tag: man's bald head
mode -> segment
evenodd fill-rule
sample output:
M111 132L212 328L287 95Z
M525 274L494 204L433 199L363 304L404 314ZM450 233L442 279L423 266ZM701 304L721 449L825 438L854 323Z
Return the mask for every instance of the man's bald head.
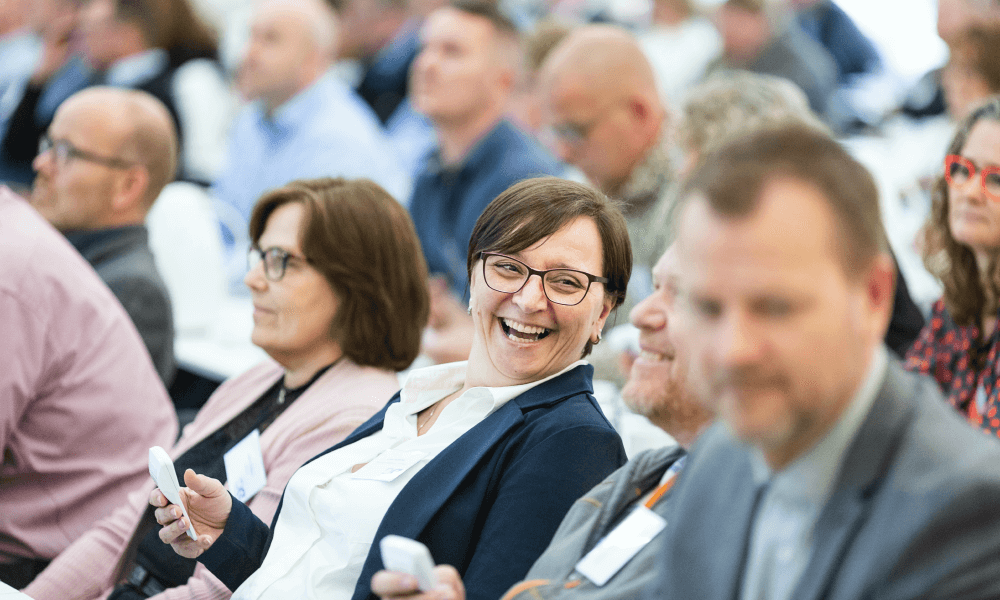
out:
M92 87L73 95L59 107L48 133L55 150L41 153L33 163L37 174L32 200L41 213L61 230L94 229L141 223L164 186L174 178L177 166L178 140L173 120L164 105L154 97L142 91L103 87Z
M654 72L637 41L629 32L616 26L594 25L573 30L547 57L541 68L540 83L544 107L544 119L557 136L558 151L562 159L577 166L597 185L610 194L617 193L634 168L642 162L659 139L666 113L658 94Z

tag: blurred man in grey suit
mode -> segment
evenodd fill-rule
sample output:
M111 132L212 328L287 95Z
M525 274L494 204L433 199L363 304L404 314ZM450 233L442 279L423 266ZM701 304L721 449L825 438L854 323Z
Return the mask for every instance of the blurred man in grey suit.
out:
M667 599L811 600L815 599L1000 598L1000 444L969 428L939 396L933 383L903 372L881 343L892 310L893 274L872 177L830 138L795 127L760 133L729 146L702 164L686 185L677 242L679 260L677 340L689 352L691 389L722 421L700 438L675 489L674 517L664 536L659 579L646 596Z

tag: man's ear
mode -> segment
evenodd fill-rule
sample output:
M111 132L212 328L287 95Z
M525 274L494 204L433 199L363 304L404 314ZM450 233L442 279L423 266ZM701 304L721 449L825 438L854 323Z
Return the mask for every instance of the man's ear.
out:
M869 314L873 320L872 326L875 331L879 332L879 337L883 336L891 318L894 304L896 279L896 272L895 263L891 255L886 253L878 256L873 262L864 278L865 296Z
M144 165L134 165L122 173L118 180L113 201L113 206L116 212L124 212L140 208L145 201L145 196L149 186L149 171Z

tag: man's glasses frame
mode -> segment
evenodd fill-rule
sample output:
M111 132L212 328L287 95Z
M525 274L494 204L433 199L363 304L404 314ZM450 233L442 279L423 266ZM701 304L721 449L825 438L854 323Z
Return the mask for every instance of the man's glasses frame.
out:
M992 166L979 169L968 159L959 155L949 155L945 157L944 168L944 175L948 184L957 186L964 185L970 180L976 179L978 174L983 192L992 200L1000 203L1000 167ZM968 175L956 176L955 171L963 168ZM986 183L992 177L992 184Z
M494 291L511 294L519 292L527 283L533 275L538 275L542 283L542 289L547 299L556 304L567 306L574 306L580 304L586 297L592 284L596 282L604 284L609 282L609 278L593 275L582 270L567 268L558 268L543 270L538 270L529 266L522 261L504 254L496 252L483 251L479 253L483 268L484 282ZM546 279L546 275L554 272L575 273L587 278L588 282L580 298L573 302L565 302L555 299L550 295ZM527 273L520 285L515 289L501 289L495 286L499 284L494 280L491 284L491 278L487 269L487 265L489 257L495 257L514 262L523 267Z
M114 157L107 157L78 148L67 140L63 139L54 140L47 134L40 139L38 151L39 155L53 151L57 166L65 166L71 159L78 159L102 165L116 169L128 169L134 167L137 163Z

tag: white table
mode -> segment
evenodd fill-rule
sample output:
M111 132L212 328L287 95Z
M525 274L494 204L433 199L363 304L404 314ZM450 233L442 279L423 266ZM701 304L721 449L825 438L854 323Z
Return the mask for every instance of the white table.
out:
M29 597L10 587L2 582L0 582L0 600L31 600Z

